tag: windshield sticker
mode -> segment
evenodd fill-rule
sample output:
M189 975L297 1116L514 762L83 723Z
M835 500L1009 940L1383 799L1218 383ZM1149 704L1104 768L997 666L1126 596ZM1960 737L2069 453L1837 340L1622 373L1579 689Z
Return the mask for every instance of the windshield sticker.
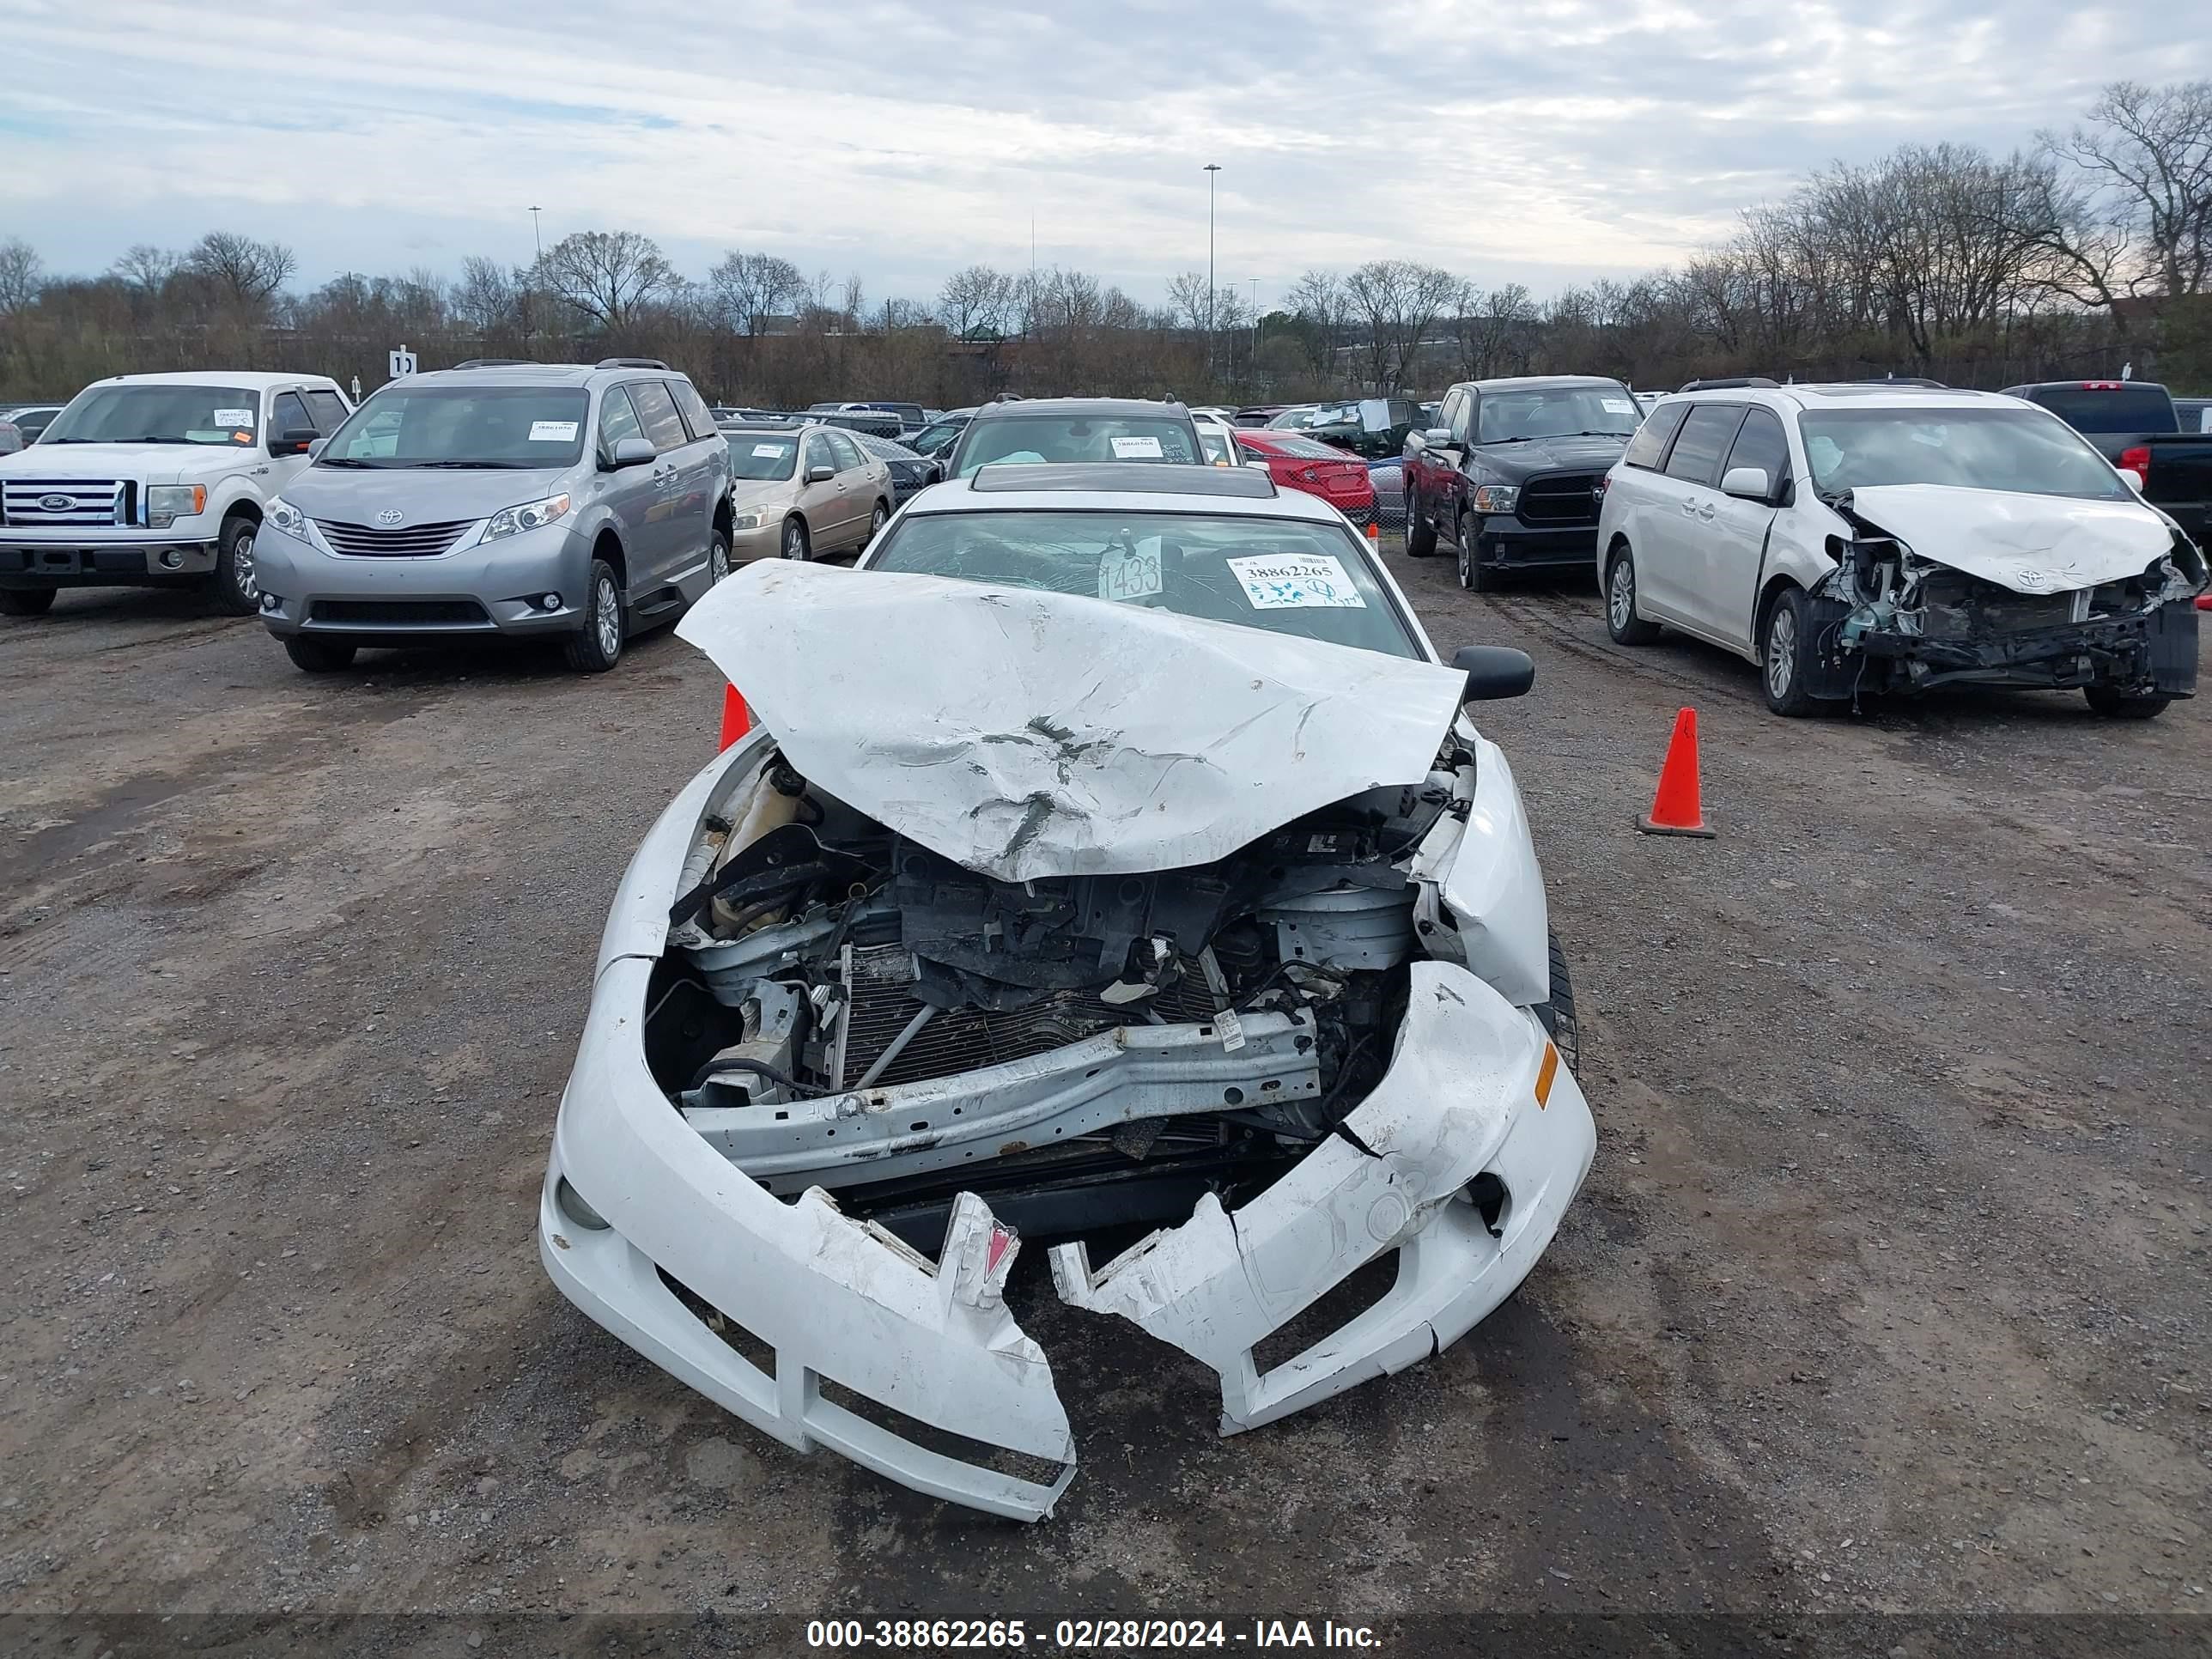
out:
M1114 436L1110 442L1116 459L1159 459L1164 457L1160 438L1152 435Z
M1163 590L1159 537L1152 537L1107 550L1100 562L1097 592L1099 599L1119 601L1158 595Z
M572 442L576 439L580 422L574 421L541 420L532 422L527 439L532 442Z
M772 459L781 459L790 453L790 446L787 444L768 443L756 443L751 449L752 457Z
M1336 557L1322 554L1233 558L1225 561L1242 583L1248 600L1255 609L1307 608L1366 608L1366 603Z
M250 408L219 408L212 411L212 424L218 428L251 427L255 421L255 411Z
M1601 398L1601 406L1607 412L1627 415L1635 413L1636 410L1632 400L1607 397Z

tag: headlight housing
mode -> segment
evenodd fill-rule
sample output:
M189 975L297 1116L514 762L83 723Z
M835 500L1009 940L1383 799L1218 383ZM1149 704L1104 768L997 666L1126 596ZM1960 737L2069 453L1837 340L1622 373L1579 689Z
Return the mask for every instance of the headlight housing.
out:
M738 510L733 515L732 528L738 531L751 531L759 529L768 523L774 515L774 509L763 507Z
M563 493L533 501L510 506L490 516L480 539L486 542L544 527L559 520L569 511L572 498Z
M159 528L169 526L177 517L195 515L205 510L206 489L202 484L149 486L146 492L147 521L150 527Z
M1476 511L1489 514L1510 514L1515 511L1520 492L1519 486L1497 484L1484 484L1475 487L1473 496L1473 504Z

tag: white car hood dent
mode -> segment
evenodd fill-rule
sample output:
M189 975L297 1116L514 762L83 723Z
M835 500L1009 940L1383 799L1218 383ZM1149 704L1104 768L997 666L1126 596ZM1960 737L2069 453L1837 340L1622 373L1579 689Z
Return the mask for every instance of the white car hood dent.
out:
M1465 677L1437 665L1077 596L803 563L755 562L720 583L678 624L678 635L704 651L738 688L798 772L836 798L960 865L999 880L1161 871L1210 861L1305 813L1366 789L1424 780L1460 708Z
M2091 500L1936 485L1914 484L1856 488L1849 494L1850 513L1899 538L1917 556L2027 595L2068 592L2138 574L2173 545L2173 530L2157 512L2134 500Z

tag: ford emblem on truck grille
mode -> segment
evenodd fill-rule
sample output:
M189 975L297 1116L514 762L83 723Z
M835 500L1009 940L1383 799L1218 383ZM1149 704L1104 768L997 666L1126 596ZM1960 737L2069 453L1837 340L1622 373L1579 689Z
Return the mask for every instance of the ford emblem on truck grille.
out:
M60 494L50 494L41 498L40 505L43 511L58 514L70 511L76 506L75 497Z
M379 511L375 515L376 522L380 525L388 526L396 526L401 523L404 516L401 510L394 508L388 508Z

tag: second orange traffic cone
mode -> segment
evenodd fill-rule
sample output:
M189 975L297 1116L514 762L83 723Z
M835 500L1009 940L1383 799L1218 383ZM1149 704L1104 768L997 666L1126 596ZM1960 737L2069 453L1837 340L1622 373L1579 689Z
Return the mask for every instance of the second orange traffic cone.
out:
M1650 813L1638 820L1637 829L1648 834L1713 838L1716 832L1705 824L1702 817L1697 723L1694 708L1685 707L1679 711Z
M745 735L751 729L750 710L734 684L729 684L726 688L718 753L727 749Z

